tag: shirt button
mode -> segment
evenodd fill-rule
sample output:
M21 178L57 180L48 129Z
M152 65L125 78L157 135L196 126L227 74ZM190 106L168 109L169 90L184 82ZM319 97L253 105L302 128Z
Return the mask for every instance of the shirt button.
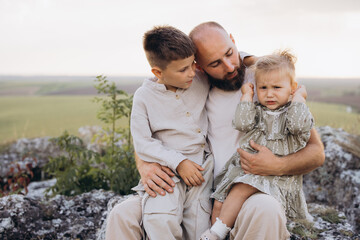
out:
M200 133L201 133L201 129L197 129L197 132Z
M205 144L202 144L201 147L204 148L205 146Z
M178 95L176 95L176 99L180 99L180 96Z
M190 112L186 112L186 116L189 117L190 117Z

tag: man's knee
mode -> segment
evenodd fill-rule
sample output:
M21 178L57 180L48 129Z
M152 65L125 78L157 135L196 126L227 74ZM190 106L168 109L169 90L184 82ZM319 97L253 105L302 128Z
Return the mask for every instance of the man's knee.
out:
M286 220L285 213L280 203L273 197L269 195L262 193L256 193L247 199L244 203L241 209L234 226L233 230L231 231L231 235L230 239L286 239L290 236L286 228Z
M274 219L272 220L278 219L281 221L285 220L286 221L285 213L280 203L273 197L269 195L262 193L257 193L248 198L248 200L244 203L242 211L246 211L252 214L254 217L266 220L267 219Z

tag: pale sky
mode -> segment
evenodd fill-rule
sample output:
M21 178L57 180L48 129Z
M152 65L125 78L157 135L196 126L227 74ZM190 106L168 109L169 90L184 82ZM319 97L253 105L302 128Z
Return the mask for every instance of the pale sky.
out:
M291 48L298 58L296 74L300 77L360 77L360 0L354 0L201 0L183 0L177 1L163 0L0 0L0 75L96 75L103 74L108 76L117 75L150 75L150 69L142 49L142 34L156 25L169 24L187 33L199 23L206 21L217 21L230 33L234 36L238 49L260 56L281 48Z

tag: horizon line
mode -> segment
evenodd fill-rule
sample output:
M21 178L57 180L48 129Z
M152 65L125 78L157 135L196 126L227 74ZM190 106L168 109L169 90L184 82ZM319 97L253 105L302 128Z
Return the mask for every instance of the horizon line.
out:
M93 74L85 75L81 75L73 74L75 75L63 74L56 75L50 74L33 74L29 75L17 74L0 74L0 78L7 77L25 77L23 78L30 77L79 77L95 77L99 76L114 77L137 77L135 78L142 77L149 77L153 76L151 74L147 75L125 75L127 74L120 75L116 74L116 75L107 74L109 75L104 74L92 75ZM311 78L316 79L335 79L333 80L340 79L360 79L360 76L345 77L329 76L296 76L296 78L303 79L307 79Z

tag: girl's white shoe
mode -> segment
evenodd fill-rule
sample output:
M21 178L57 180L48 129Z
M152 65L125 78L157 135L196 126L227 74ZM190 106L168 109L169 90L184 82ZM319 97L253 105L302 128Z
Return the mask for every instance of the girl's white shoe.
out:
M218 240L220 239L216 234L211 232L209 228L208 230L207 230L201 235L200 240Z

